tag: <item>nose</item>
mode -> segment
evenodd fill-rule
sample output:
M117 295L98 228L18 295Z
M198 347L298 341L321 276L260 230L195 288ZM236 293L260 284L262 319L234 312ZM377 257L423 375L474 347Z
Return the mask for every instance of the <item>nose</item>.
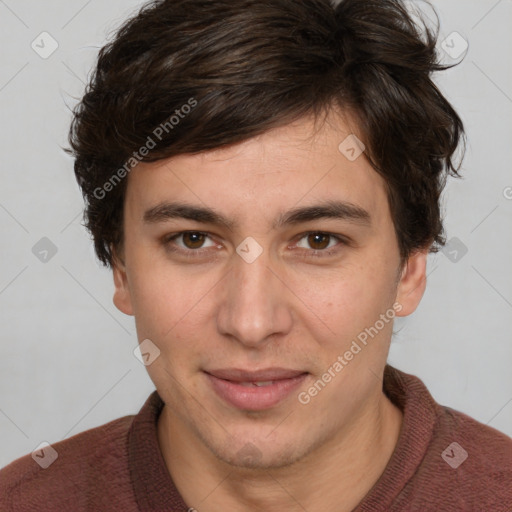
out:
M233 261L231 270L225 278L221 302L217 315L217 328L222 335L234 337L238 342L248 347L254 348L264 346L276 335L287 334L292 328L292 318L289 293L286 285L275 270L270 268L269 254L265 251L255 260L249 263L237 254L233 255Z

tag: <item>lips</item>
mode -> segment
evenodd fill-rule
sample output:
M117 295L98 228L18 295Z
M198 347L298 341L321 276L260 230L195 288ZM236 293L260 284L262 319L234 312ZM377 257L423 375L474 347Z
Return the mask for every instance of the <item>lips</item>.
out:
M220 369L208 371L206 372L215 377L234 382L256 382L273 381L294 378L307 372L281 368L270 368L257 371L248 371L234 368L232 369Z
M282 368L271 368L255 371L250 371L233 368L227 369L218 369L206 371L205 373L211 386L217 395L225 401L239 409L255 411L267 409L276 405L290 395L304 380L307 376L308 372Z

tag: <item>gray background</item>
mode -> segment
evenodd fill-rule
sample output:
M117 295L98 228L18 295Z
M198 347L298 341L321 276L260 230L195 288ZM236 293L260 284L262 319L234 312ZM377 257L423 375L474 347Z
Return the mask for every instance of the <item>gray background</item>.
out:
M83 93L84 81L106 36L143 2L122 0L56 1L0 0L0 72L1 152L0 227L2 235L0 278L0 319L2 330L0 353L0 467L37 447L42 441L55 442L124 415L136 413L154 388L143 365L132 355L137 343L133 319L117 311L112 302L112 275L96 261L88 235L81 225L82 198L74 179L71 160L59 147L67 145L67 132L71 118L69 110ZM444 197L447 234L450 241L449 251L430 257L427 293L416 313L405 319L398 319L389 361L398 368L421 377L437 401L465 413L512 436L512 347L509 339L512 326L512 232L511 115L512 111L511 40L512 1L443 0L433 2L441 19L440 49L446 62L454 62L441 47L444 38L457 50L454 30L470 44L462 64L436 76L436 82L461 115L468 131L468 149L462 169L465 179L449 182ZM44 60L30 45L45 30L59 43L56 51ZM58 252L44 255L44 236L50 240Z

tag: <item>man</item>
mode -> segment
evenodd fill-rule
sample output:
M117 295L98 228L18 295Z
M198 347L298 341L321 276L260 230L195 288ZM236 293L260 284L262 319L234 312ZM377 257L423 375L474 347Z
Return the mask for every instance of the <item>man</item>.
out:
M460 118L431 81L431 72L444 68L436 61L434 34L426 30L423 39L401 3L393 0L344 0L336 8L326 0L209 0L165 0L148 4L103 48L86 94L77 108L70 135L75 171L86 201L86 219L99 259L113 268L116 307L135 318L141 350L156 389L138 415L125 417L51 445L57 456L44 470L28 455L0 471L1 510L246 511L512 511L512 441L504 435L434 401L420 380L385 365L395 316L407 316L417 308L425 289L426 258L445 242L438 201L447 175L458 175L451 159L464 133Z

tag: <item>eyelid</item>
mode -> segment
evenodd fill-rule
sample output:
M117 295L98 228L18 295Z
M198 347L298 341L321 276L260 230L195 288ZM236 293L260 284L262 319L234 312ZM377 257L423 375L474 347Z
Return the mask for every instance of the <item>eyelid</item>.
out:
M336 246L324 249L312 249L298 248L293 250L303 251L313 256L323 255L326 256L331 255L338 250L337 247L341 245L344 246L350 245L350 240L345 236L339 234L335 234L327 231L311 230L296 235L294 239L294 244L306 237L313 234L320 234L328 236L337 240L339 242ZM205 231L193 230L186 230L170 234L163 237L163 243L167 248L176 239L185 234L192 233L204 235L209 238L215 243L211 234ZM209 251L212 246L206 249L202 247L197 249L185 249L178 246L176 249L168 249L172 252L179 253L186 256L200 256L204 253Z
M190 233L198 234L203 235L209 238L213 241L212 237L209 233L201 231L189 230L185 230L187 231L183 231L169 235L165 237L164 238L164 242L171 242L185 234ZM189 252L198 252L200 251L204 248L202 247L196 250L192 249L183 249Z
M335 239L339 242L343 243L347 243L346 237L336 234L325 231L316 230L312 230L296 235L294 244L305 238L311 235L319 234L330 237L331 239ZM322 252L326 252L328 249L316 250ZM314 250L313 248L309 250Z
M331 247L323 249L307 249L299 247L297 248L292 248L292 250L297 250L306 254L306 257L329 257L339 252L342 246L350 246L351 244L350 239L344 235L332 233L328 231L316 230L311 230L300 234L295 237L294 242L295 244L307 236L315 234L320 234L331 238L337 240L337 244Z
M183 256L192 258L197 257L201 257L205 253L210 253L209 249L212 247L195 249L188 249L177 246L173 248L172 245L175 239L176 239L187 233L192 233L204 235L209 238L213 241L212 236L207 232L196 230L186 230L166 235L162 238L162 242L166 250L172 253L176 253Z

